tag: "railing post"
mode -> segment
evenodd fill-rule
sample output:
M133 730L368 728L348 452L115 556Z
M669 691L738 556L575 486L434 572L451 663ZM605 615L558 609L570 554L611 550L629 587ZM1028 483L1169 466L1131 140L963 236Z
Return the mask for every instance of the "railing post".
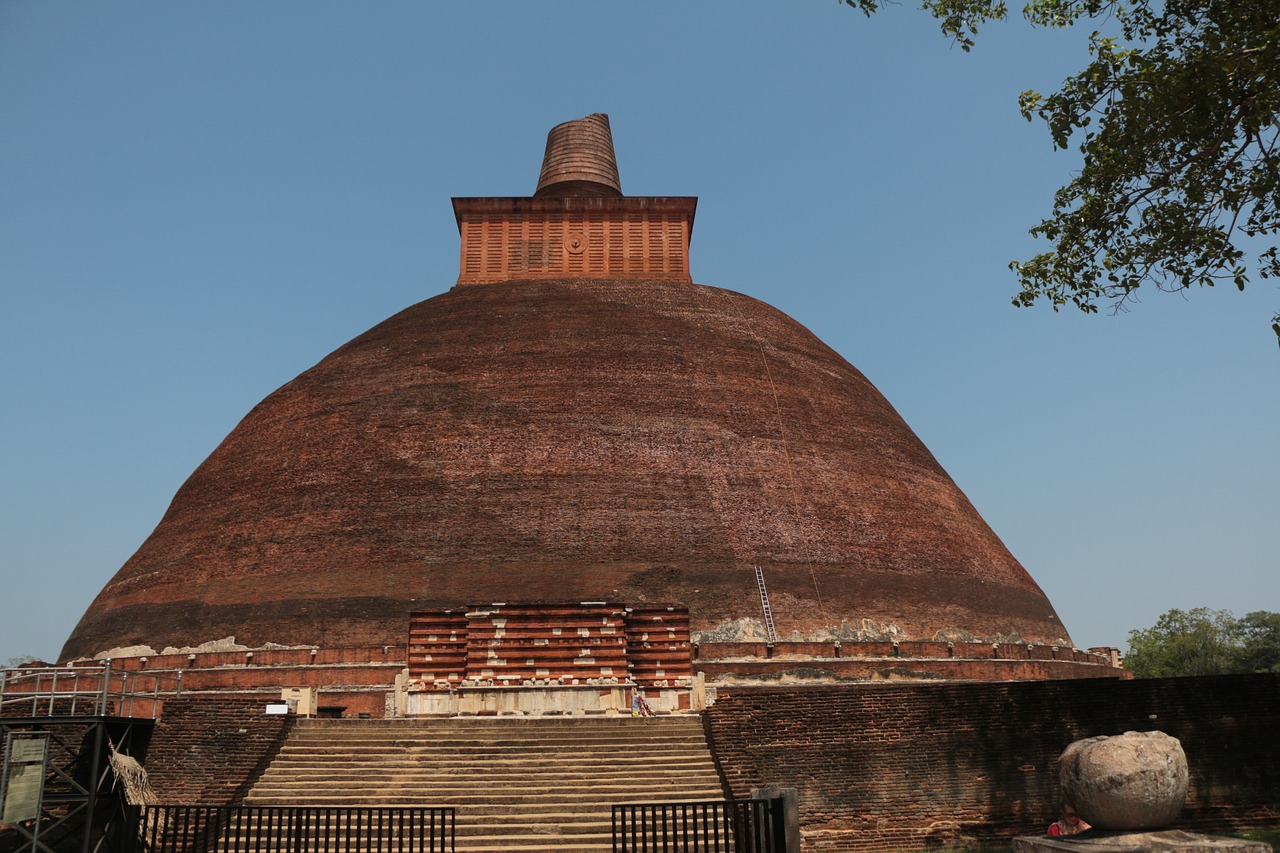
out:
M110 686L111 666L112 663L111 658L106 658L103 665L102 682L100 694L98 701L98 715L103 716L106 712L107 698Z
M768 813L766 824L769 849L778 853L799 853L800 843L798 789L771 785L766 787L751 790L751 796L767 803Z

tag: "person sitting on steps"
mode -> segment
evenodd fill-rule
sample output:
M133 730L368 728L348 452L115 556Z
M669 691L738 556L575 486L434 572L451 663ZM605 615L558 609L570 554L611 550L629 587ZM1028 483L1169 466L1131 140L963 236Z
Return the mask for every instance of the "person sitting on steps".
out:
M640 687L633 688L633 695L631 712L633 717L645 716L643 717L654 716L654 713L645 699L643 691Z

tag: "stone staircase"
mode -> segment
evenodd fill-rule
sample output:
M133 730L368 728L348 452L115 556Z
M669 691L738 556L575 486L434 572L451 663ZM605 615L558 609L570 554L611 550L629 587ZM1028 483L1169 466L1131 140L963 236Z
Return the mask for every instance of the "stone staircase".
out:
M450 806L456 809L457 853L556 851L560 853L598 853L611 850L611 803L722 800L722 787L698 716L643 717L518 717L388 720L301 719L276 757L245 798L245 805L364 806Z

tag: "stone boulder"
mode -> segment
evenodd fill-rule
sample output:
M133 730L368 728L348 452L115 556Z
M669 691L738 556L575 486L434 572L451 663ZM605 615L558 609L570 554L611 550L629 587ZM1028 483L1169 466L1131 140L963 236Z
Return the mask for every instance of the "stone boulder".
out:
M1097 829L1129 831L1160 829L1171 824L1185 803L1188 785L1188 765L1180 741L1162 732L1129 732L1115 737L1096 737L1077 741L1069 745L1059 758L1059 782L1064 796L1084 819Z

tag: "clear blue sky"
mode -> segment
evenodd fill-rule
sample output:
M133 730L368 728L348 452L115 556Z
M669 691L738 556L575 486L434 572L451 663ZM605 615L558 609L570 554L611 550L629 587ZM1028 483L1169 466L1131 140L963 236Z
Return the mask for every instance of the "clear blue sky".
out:
M1036 249L1026 233L1079 162L1017 113L1017 93L1052 86L1086 60L1082 33L1040 33L1017 21L989 29L971 55L951 46L925 14L904 3L869 20L831 0L732 3L120 2L0 0L0 656L53 656L93 596L148 535L182 482L255 403L338 346L398 310L452 286L459 245L449 197L532 194L548 128L597 110L611 115L625 194L700 196L691 256L695 280L764 298L805 324L866 374L890 399L1052 599L1077 645L1119 645L1170 607L1280 611L1280 357L1268 321L1280 298L1274 283L1177 295L1147 294L1130 314L1114 317L1011 308L1014 281L1005 264Z

